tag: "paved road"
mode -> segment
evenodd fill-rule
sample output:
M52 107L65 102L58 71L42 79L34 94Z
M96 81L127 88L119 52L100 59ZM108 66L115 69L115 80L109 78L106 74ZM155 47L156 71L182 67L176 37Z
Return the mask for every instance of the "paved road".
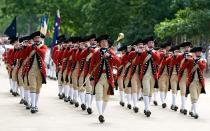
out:
M148 131L152 130L159 131L179 131L183 130L185 131L200 130L205 131L210 129L210 95L201 95L198 109L200 117L198 120L193 119L189 116L184 116L177 112L172 111L169 109L162 109L161 106L156 107L151 105L152 114L150 118L146 118L143 114L143 102L139 102L140 112L137 114L133 113L133 111L125 108L120 107L118 103L118 94L112 97L105 114L106 122L107 123L101 124L98 123L97 114L95 103L93 103L93 108L94 112L92 115L88 115L79 108L77 109L67 103L65 103L57 98L57 85L56 81L48 80L48 83L42 89L39 107L40 111L36 115L32 114L28 111L21 105L19 103L20 98L16 97L12 97L9 93L9 83L7 74L4 66L0 66L0 131L91 131L100 131L118 131L126 131L130 130L135 131ZM210 79L207 79L207 93L210 93ZM170 103L171 98L169 93L167 103ZM178 101L180 101L180 97L178 97ZM190 102L188 99L188 107Z

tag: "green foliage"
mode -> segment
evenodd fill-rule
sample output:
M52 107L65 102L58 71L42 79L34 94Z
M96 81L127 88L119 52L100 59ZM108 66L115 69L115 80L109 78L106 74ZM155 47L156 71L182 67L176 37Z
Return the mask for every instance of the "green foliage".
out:
M5 28L9 25L14 16L17 16L17 22L18 32L21 36L30 33L39 28L40 22L40 17L45 14L49 19L49 30L53 30L54 19L57 9L59 9L61 14L61 33L64 33L70 36L75 35L84 35L92 33L95 33L99 35L106 33L111 35L113 39L116 39L118 34L122 31L125 35L125 42L131 42L138 38L143 38L148 35L155 35L162 40L163 40L169 37L175 38L178 36L186 35L190 39L196 37L204 37L209 38L210 32L210 1L208 0L32 0L0 0L1 3L0 8L0 31L4 32Z
M170 36L173 37L179 36L182 35L187 35L187 39L191 39L198 36L200 37L204 37L209 38L210 32L210 23L209 25L210 17L210 1L208 0L174 0L173 4L172 5L173 9L178 9L178 10L175 14L175 18L171 19L172 20L166 19L155 26L155 32L158 37L162 39L163 39Z

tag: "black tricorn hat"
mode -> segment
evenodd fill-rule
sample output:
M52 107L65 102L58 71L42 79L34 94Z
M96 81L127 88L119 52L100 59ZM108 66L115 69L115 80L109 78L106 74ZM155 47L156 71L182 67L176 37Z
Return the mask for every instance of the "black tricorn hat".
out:
M187 41L188 42L184 42L180 44L180 47L192 46L192 43Z
M172 41L168 40L166 41L164 41L161 45L160 43L160 48L164 49L165 48L172 45Z
M109 35L105 34L106 35L102 35L97 38L96 39L97 42L100 42L102 40L109 40Z
M32 38L29 36L24 36L20 38L19 37L19 41L20 43L27 40L30 40Z
M132 45L136 45L140 43L144 43L144 41L140 38L138 38L134 43L133 41Z
M40 36L41 38L45 38L45 35L39 31L37 31L33 33L29 36L32 38L37 37L35 36Z
M146 43L146 44L150 41L154 41L155 40L153 36L149 36L144 39L144 43Z
M63 34L57 37L58 44L59 43L61 43L65 41L66 39L66 38L65 34Z
M16 37L9 37L8 40L10 40L10 44L11 44L18 40L18 37L14 36Z
M174 47L173 45L169 51L173 51L181 49L180 48L180 46L179 45L175 45Z
M118 51L122 51L127 50L127 45L124 45L119 48L118 47Z
M202 52L203 48L201 47L195 47L191 49L190 52Z
M160 44L160 48L163 49L167 46L164 44Z
M164 42L165 46L168 47L166 46L171 46L172 45L172 41L168 40Z
M85 37L80 37L80 38L79 42L83 42L87 41L87 36L83 36Z
M136 41L135 41L131 43L132 46L137 45Z
M64 38L66 39L62 42L67 43L69 42L69 38Z
M68 42L72 42L72 37L69 37L68 40Z
M87 35L85 40L88 41L91 39L96 38L96 34L92 34L88 36Z
M80 42L82 38L78 36L74 36L76 37L72 37L71 39L73 43L75 43Z

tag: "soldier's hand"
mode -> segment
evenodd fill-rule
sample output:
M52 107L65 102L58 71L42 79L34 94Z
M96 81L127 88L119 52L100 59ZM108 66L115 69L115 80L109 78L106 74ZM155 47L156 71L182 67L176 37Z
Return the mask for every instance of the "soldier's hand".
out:
M105 53L104 56L106 58L110 57L110 54L109 53Z
M35 44L33 44L32 47L34 49L38 46Z
M149 49L147 45L144 45L146 50L149 51Z

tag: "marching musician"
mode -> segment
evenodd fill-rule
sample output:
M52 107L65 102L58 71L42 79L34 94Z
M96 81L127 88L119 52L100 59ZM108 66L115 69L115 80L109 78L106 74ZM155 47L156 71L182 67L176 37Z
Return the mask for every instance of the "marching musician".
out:
M115 66L119 67L120 63L120 60L111 49L107 48L109 47L108 39L109 41L109 36L107 35L102 35L97 38L98 44L99 42L100 49L95 52L92 57L90 65L89 73L89 77L91 76L92 72L94 72L93 77L94 75L94 80L95 84L94 87L96 98L96 103L99 115L98 119L102 124L105 120L103 115L107 105L109 97L109 95L113 95L114 93L113 88L114 90L114 88L113 67Z
M28 46L27 51L26 51L28 54L27 62L28 68L27 72L28 74L28 82L31 95L31 113L35 113L38 112L38 105L39 95L41 90L42 84L46 84L46 67L44 61L47 48L46 44L45 46L44 44L44 40L45 36L39 31L38 31L31 34L31 38L33 39L33 42L31 46Z
M191 44L192 46L191 42L184 42L179 46L183 48L183 53L182 53L177 56L178 58L177 57L177 62L181 63L180 64L178 74L178 78L180 90L181 98L181 106L180 113L184 114L185 115L187 114L186 103L186 99L187 99L186 95L187 75L188 71L187 67L188 57L191 56L190 52Z
M202 58L202 47L193 47L190 52L194 53L194 58L188 60L188 64L187 64L189 72L188 70L187 88L186 94L190 93L191 103L191 112L190 110L189 114L196 119L198 119L199 116L197 112L197 104L199 97L200 94L202 93L206 94L205 87L204 71L206 67L206 60Z

